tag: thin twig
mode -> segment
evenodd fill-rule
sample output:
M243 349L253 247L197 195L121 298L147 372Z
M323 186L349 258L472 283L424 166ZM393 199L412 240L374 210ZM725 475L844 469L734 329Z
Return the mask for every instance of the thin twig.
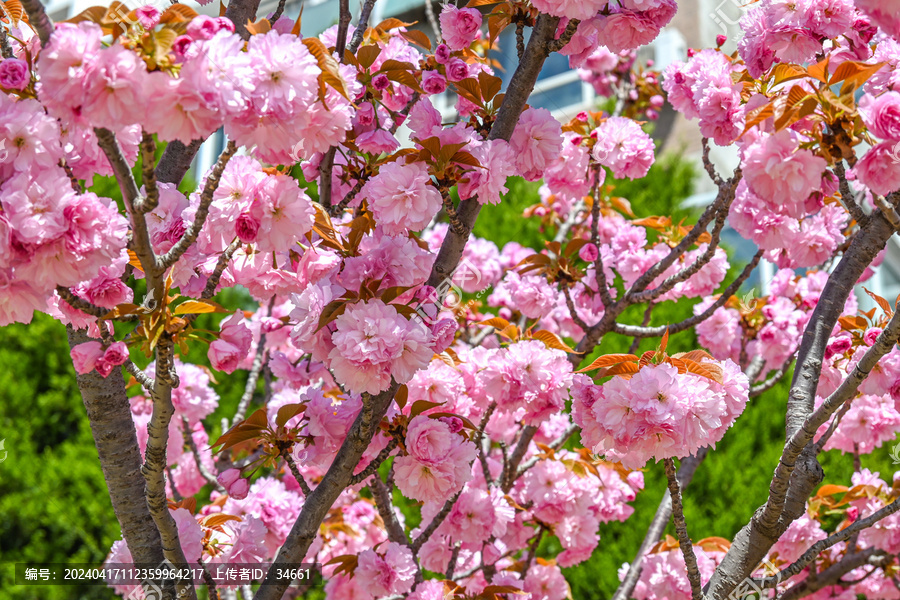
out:
M431 536L449 515L462 492L457 492L455 495L446 501L440 511L436 514L432 520L411 543L411 548L415 556L421 547Z
M478 448L478 456L486 483L489 484L492 480L489 467L487 460L487 455L489 451L490 443L489 438L486 437L484 433L485 428L497 406L496 402L492 402L489 406L482 418L478 428L477 444Z
M240 239L235 238L220 256L213 272L209 277L200 298L209 299L213 297L222 275L234 253L241 245Z
M70 184L74 192L78 194L83 194L85 190L74 174L72 169L63 157L59 162L59 166L63 168L70 182ZM4 30L1 26L0 30Z
M560 38L549 43L551 51L556 52L562 49L567 45L574 35L580 22L578 19L572 19L567 24L566 28Z
M652 315L652 310L655 305L654 305L652 301L648 303L644 313L641 326L645 327L649 325ZM634 354L637 350L639 346L641 338L636 336L633 339L628 351L629 354Z
M440 191L442 198L444 211L447 215L450 225L451 230L455 233L460 234L464 232L465 228L460 219L457 213L449 193L445 188L441 187Z
M847 179L843 161L837 161L833 170L839 181L839 189L841 196L842 202L855 221L861 225L867 217L858 203L851 189Z
M376 504L376 508L384 523L389 539L394 542L404 545L409 546L409 541L403 528L398 521L393 509L390 490L377 474L370 482L369 486Z
M355 54L360 46L363 40L365 32L368 27L368 22L374 5L376 0L366 0L363 5L355 31L348 48L351 54Z
M244 419L249 405L256 390L258 380L265 361L264 358L266 353L265 342L266 334L261 330L260 339L257 345L256 353L249 373L244 392L239 402L238 408L231 423L232 426L238 423ZM224 431L229 428L223 428Z
M144 371L140 370L131 360L127 360L123 366L148 393L152 393L155 384L155 380L147 375Z
M519 440L513 452L508 461L504 466L504 470L501 476L501 487L506 494L512 487L517 477L518 469L519 465L527 452L529 445L537 431L535 426L529 425L522 428Z
M95 305L76 296L70 289L63 286L57 286L56 290L62 300L69 304L73 308L81 311L85 313L99 318L110 312L110 310Z
M171 266L179 259L196 240L206 220L214 193L218 187L222 175L228 163L237 150L237 145L233 140L229 140L212 171L206 179L194 219L178 242L164 255L157 259L158 269L162 270Z
M286 4L286 0L279 0L278 5L270 20L271 24L275 24L282 15Z
M304 498L308 498L312 491L310 487L306 481L304 476L300 473L291 453L289 449L281 454L285 460L293 476L304 494Z
M673 511L673 518L679 543L685 562L692 592L692 600L701 600L702 596L700 574L696 556L687 531L686 521L684 515L680 488L677 477L673 458L665 458L664 462Z
M344 63L344 56L349 28L352 18L349 7L349 0L339 0L339 21L335 49L339 62Z
M195 460L198 470L201 475L208 483L213 485L220 493L225 493L225 489L217 480L216 476L211 473L202 462L200 452L193 438L190 424L186 418L182 416L182 431L184 442L189 448Z
M645 327L616 323L613 328L614 332L624 335L643 338L652 337L659 337L665 334L666 330L671 334L686 330L708 319L718 308L722 307L749 277L762 257L763 251L759 250L740 274L722 293L719 298L698 315L693 316L680 322L671 325L655 327Z
M392 436L385 447L379 453L359 474L353 476L350 481L350 486L356 485L364 481L369 477L376 473L379 467L385 462L392 452L396 449L399 444L397 438Z
M792 366L796 357L796 351L787 359L781 367L764 382L754 385L750 388L749 397L754 397L759 395L770 389L775 385L776 385Z
M603 264L602 253L600 250L599 237L600 203L599 205L599 167L595 174L593 190L594 198L591 209L591 241L598 249L598 253L594 263L595 277L599 293L604 307L611 307L614 303L609 290L609 286Z
M710 147L708 137L703 137L701 141L702 143L702 162L707 173L710 178L717 187L721 187L723 185L723 181L716 170L710 159Z
M203 580L208 590L209 600L219 600L220 596L216 584L216 582L209 571L206 564L201 561L199 563L201 567Z
M442 36L441 30L437 20L431 0L424 0L426 17L430 25L434 32L436 39L440 40ZM521 53L519 57L521 60Z

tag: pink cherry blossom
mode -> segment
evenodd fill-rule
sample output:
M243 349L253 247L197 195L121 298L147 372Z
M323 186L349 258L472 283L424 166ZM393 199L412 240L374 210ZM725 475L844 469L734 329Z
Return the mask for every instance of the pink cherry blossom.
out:
M22 90L26 88L30 81L30 72L26 61L16 58L7 58L0 61L0 88L4 88L7 90Z
M610 167L615 177L620 178L626 177L633 179L644 177L653 163L654 159L654 148L653 143L649 136L643 132L638 124L630 119L622 117L613 117L604 121L592 134L597 140L592 151L593 158L603 165Z
M360 553L357 566L354 575L360 585L376 597L380 597L409 592L413 585L416 569L411 551L406 547L394 542L389 542L383 554L370 550Z
M469 46L478 36L482 22L482 15L477 9L471 8L460 9L448 3L443 8L439 17L441 29L441 34L447 46L452 50L460 50Z
M382 166L378 174L363 186L361 195L369 200L370 206L377 221L387 233L394 235L402 234L407 230L419 230L426 226L442 206L441 193L432 185L426 166L421 163L402 164L398 161Z
M510 145L515 156L516 167L519 174L530 181L534 181L540 178L553 159L558 156L562 142L561 126L557 120L553 118L549 110L541 108L527 108L521 115L510 140Z

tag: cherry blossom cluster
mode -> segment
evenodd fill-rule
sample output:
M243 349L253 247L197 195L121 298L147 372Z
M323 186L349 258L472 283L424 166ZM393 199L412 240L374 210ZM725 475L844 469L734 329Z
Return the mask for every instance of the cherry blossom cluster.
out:
M122 364L130 372L130 409L139 451L158 478L158 497L175 498L155 518L172 518L186 560L213 563L270 563L286 548L295 522L339 467L343 482L302 559L327 565L326 597L370 599L400 596L421 600L515 593L534 600L563 600L569 592L561 570L587 561L598 547L600 524L629 519L647 461L688 457L720 441L769 374L784 375L829 284L829 266L874 211L884 212L900 182L896 147L900 142L900 50L896 15L867 1L759 2L741 21L746 33L733 57L716 48L691 52L659 74L637 64L637 48L653 40L676 12L673 0L531 1L493 10L447 5L440 10L438 44L395 18L358 30L337 26L306 40L290 18L244 24L246 40L226 17L176 17L148 6L137 10L134 23L60 23L45 44L17 34L14 55L0 60L0 325L27 320L42 310L94 338L72 347L74 370L112 378ZM655 144L641 120L655 118L666 102L698 125L705 142L738 148L741 167L729 176L710 172L719 194L693 229L618 197L615 180L640 180L655 166ZM531 27L549 15L558 19L543 47L562 52L599 94L615 96L612 110L582 113L563 125L547 109L522 105L505 133L497 135L507 93L490 57L495 30L514 24ZM900 432L900 351L893 345L839 414L816 432L820 447L860 455L881 447ZM821 490L768 554L770 562L785 567L834 530L824 519L840 512L848 525L890 504L897 492L875 474L859 469L845 498ZM885 316L861 312L852 293L827 343L813 407L822 408L889 327L890 305L873 295ZM503 202L513 176L540 183L540 201L522 216L540 222L548 242L539 248L472 237L469 216ZM155 140L188 144L222 128L230 143L193 193L152 177ZM631 595L639 600L686 599L693 596L684 552L669 538L642 557L642 572ZM725 221L780 269L763 297L736 297L740 284L720 243ZM248 370L250 384L217 440L209 438L220 400L215 377ZM830 562L855 549L900 550L895 518L888 518L823 556ZM606 333L664 340L656 351L589 358ZM897 598L883 565L875 576L856 570L861 585L819 594ZM729 547L723 539L709 538L692 544L701 583L709 581ZM693 301L693 325L652 323L652 306ZM703 350L667 355L668 328L695 331ZM96 175L125 180L121 203L86 192ZM260 304L254 312L224 308L211 298L227 287ZM458 121L446 124L434 96L455 92ZM187 362L189 344L203 345L211 369ZM112 545L110 563L133 561L124 538ZM563 550L550 560L538 555L548 537ZM140 154L144 187L127 188ZM644 325L626 323L635 306L647 306ZM140 588L113 584L116 593L139 597ZM174 417L161 422L168 395ZM870 278L882 252L859 279Z
M710 318L699 324L696 329L700 344L718 360L728 360L741 363L741 356L759 356L766 362L759 376L764 377L766 373L780 369L791 357L798 347L802 332L806 327L827 281L828 275L825 271L808 271L804 276L799 276L789 269L779 269L769 284L769 296L749 296L743 299L736 298L714 311ZM857 311L857 301L854 295L850 295L842 312L846 315L855 315ZM709 297L694 306L694 314L702 314L715 300Z
M628 378L616 376L602 385L597 385L585 375L577 375L573 389L573 417L582 430L582 442L596 453L604 455L628 468L640 468L651 458L685 457L708 445L714 446L744 410L748 394L748 379L729 358L720 363L708 359L703 363L716 367L721 374L720 381L682 371L668 363L645 366Z

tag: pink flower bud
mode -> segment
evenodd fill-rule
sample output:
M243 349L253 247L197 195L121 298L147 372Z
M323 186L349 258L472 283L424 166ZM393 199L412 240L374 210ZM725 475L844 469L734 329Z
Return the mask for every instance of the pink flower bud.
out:
M207 40L212 38L219 29L220 26L216 19L205 15L199 15L190 21L186 29L186 33L195 40Z
M97 362L103 355L104 351L101 343L97 341L90 341L78 345L72 348L70 353L76 372L80 374L85 374L90 372L94 369Z
M234 468L230 468L219 474L216 481L223 487L227 489L233 485L241 476L241 470Z
M211 343L208 350L208 357L213 368L226 373L233 373L236 369L243 357L238 347L231 343L223 339L218 339Z
M436 289L432 286L428 285L424 285L418 289L415 294L415 298L421 302L432 302L436 300Z
M102 357L98 359L94 366L95 369L101 376L105 378L111 373L114 367L115 366L105 361Z
M185 58L188 50L193 41L191 37L187 35L180 35L174 41L172 47L172 52L179 58Z
M850 338L846 336L841 336L833 341L826 347L825 358L827 359L837 354L843 354L852 347L852 342Z
M266 334L271 333L285 326L282 320L275 317L265 317L260 320L261 331Z
M242 478L234 482L228 489L229 496L236 500L242 500L247 497L249 490L249 480Z
M455 320L449 319L443 319L431 326L433 338L432 347L433 352L438 353L443 352L453 343L458 326Z
M727 40L727 36L723 34L720 34L716 36L716 43L718 47L720 47L725 44Z
M216 17L215 20L219 26L219 30L226 30L232 33L236 32L235 31L235 27L233 22L229 19L225 17Z
M238 238L244 243L252 243L256 241L261 223L253 217L249 212L242 212L239 216L235 224L235 232Z
M585 111L581 111L583 112L579 112L576 116L576 119L583 122L587 122L589 119L589 114Z
M456 433L460 432L463 428L463 421L459 418L455 416L451 416L447 417L440 417L439 420L443 422L449 426L451 433Z
M586 243L579 251L579 257L583 260L587 262L592 263L596 260L599 255L599 251L596 245L592 243Z
M451 51L449 47L445 44L441 43L437 47L435 51L435 60L440 64L445 64L449 60Z
M458 58L452 58L446 66L447 77L450 81L455 82L468 78L469 69L466 62Z
M875 344L877 337L881 334L882 330L881 328L873 327L866 331L863 337L864 341L868 346L872 346Z
M422 84L422 89L428 94L432 95L441 93L445 91L447 86L446 79L436 71L426 71L423 73Z

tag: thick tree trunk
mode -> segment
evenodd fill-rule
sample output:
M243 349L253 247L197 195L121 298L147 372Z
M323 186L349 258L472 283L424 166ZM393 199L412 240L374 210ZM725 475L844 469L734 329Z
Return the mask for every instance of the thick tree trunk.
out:
M124 538L135 562L156 565L162 563L164 559L160 534L154 524L146 499L145 480L141 472L142 462L122 371L116 368L105 379L95 371L76 377L77 382L90 423L102 470L109 492L113 508ZM75 330L70 325L67 329L70 347L93 340L86 335L86 330Z

